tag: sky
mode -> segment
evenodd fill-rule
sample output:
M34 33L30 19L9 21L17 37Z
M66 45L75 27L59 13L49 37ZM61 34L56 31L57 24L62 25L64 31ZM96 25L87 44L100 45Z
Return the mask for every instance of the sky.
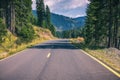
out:
M45 5L48 5L52 13L54 13L66 16L74 18L82 16L86 16L86 10L87 6L90 2L87 0L44 0ZM36 8L36 0L31 0L33 1L32 8L34 11Z

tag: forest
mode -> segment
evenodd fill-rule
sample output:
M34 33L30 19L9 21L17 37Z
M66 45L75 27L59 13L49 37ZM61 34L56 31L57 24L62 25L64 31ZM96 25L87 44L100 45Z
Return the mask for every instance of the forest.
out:
M63 38L69 38L73 37L81 36L85 38L85 44L89 47L104 47L108 48L112 47L120 49L120 0L90 0L90 4L88 4L88 7L86 13L87 13L85 26L81 29L76 30L64 31L63 32ZM13 34L19 37L18 43L19 42L28 42L34 39L34 31L32 25L37 25L41 27L49 29L55 37L57 35L55 29L50 20L50 11L49 6L48 6L44 4L44 0L37 0L36 4L37 6L37 18L34 17L32 13L32 7L31 9L32 1L30 0L1 0L0 3L0 44L3 40L4 42L3 36L5 36L8 29L12 34Z
M109 48L111 47L120 49L120 0L90 0L90 4L88 5L87 12L86 24L84 28L83 29L82 34L83 32L83 36L85 39L85 44L86 42L87 46L94 47L104 47Z
M0 3L0 42L4 41L3 36L5 36L8 29L13 35L14 35L18 37L19 37L18 43L19 42L28 42L32 40L33 38L34 40L34 31L32 25L38 25L36 26L47 28L51 30L53 34L55 34L55 30L54 26L50 23L50 10L48 6L47 7L47 4L45 8L44 1L42 0L38 0L36 4L37 4L37 6L38 18L35 18L32 13L32 9L31 4L32 6L32 1L30 0L1 0Z
M11 33L19 37L21 39L19 40L26 41L26 42L32 40L34 35L34 32L32 26L32 21L31 21L33 17L32 14L31 9L32 11L31 4L32 4L31 0L24 0L26 1L21 0L17 1L19 0L3 0L1 1L0 2L0 18L1 22L0 24L4 25L4 30L3 29L1 25L0 28L1 28L0 30L2 30L4 31L0 32L2 34L0 39L4 39L1 37L4 36L6 32L5 31L9 30Z

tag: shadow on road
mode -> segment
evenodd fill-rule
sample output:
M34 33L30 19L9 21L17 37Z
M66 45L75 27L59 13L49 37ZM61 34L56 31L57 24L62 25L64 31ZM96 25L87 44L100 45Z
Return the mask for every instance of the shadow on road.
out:
M58 42L53 42L41 44L36 46L30 47L32 48L45 49L78 49L75 47L67 41L56 41Z

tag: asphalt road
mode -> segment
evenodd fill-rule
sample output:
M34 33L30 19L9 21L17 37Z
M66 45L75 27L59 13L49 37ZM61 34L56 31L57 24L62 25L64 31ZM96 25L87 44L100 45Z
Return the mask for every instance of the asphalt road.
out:
M81 51L70 44L68 40L56 40L52 41L49 41L44 43L25 50L12 57L8 58L4 60L0 61L0 80L120 80L120 78L119 78L112 73L97 62L85 54Z

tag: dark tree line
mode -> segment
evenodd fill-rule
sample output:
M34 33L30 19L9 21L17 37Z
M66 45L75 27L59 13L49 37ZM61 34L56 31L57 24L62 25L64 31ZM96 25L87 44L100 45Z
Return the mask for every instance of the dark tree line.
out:
M66 30L67 31L57 32L57 37L62 38L77 38L83 35L82 34L81 32L83 32L81 30L83 29L81 29L77 28L79 29Z
M85 28L84 27L83 32L85 39L85 41L88 46L98 46L109 47L107 48L111 47L120 48L120 0L90 0L91 2L88 7L87 12L87 16Z
M14 19L13 21L14 17L15 13L14 14L15 10L14 5L12 0L1 0L0 3L0 18L3 19L4 24L6 24L7 28L12 32L14 33L14 29L12 28L16 27L14 25L14 21L13 23Z

